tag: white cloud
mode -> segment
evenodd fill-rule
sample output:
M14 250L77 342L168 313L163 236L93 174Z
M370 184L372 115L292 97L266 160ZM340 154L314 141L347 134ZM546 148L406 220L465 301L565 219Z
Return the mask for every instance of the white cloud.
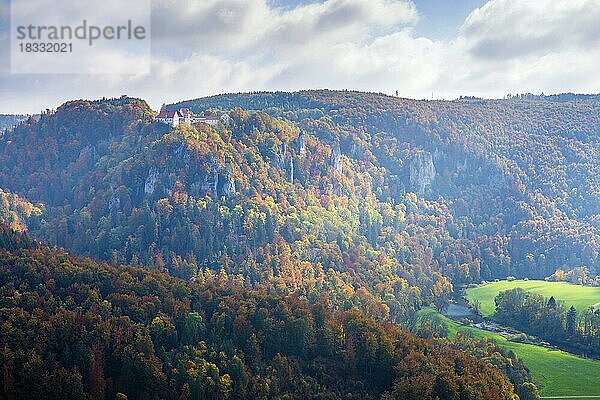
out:
M194 54L184 60L177 62L164 58L153 59L152 75L148 76L141 76L134 79L130 82L137 92L152 100L155 105L161 102L173 102L183 99L197 97L198 93L207 94L214 94L224 92L234 92L242 88L261 87L268 86L269 82L278 72L277 68L266 66L262 68L253 67L244 62L231 63L215 56L200 54Z
M197 50L222 54L235 54L239 52L260 52L266 50L304 48L315 43L332 44L347 41L354 41L408 24L416 23L418 16L415 6L408 0L332 0L300 6L290 10L269 6L265 0L206 0L198 2L171 0L156 0L153 7L153 32L157 44L173 46L177 48L193 48Z
M449 88L460 87L482 95L499 95L510 92L562 92L566 91L585 92L600 92L600 80L593 69L600 61L600 0L491 0L468 16L451 48L454 54L448 71L441 75L441 80L450 82Z
M526 56L542 56L547 54L576 49L585 50L597 50L600 43L600 0L571 0L567 1L557 0L494 0L470 14L461 30L461 36L470 42L472 54L480 58L497 60L518 58Z
M416 36L413 29L419 20L418 10L410 0L326 0L289 9L275 7L265 0L155 0L153 4L153 68L152 73L134 76L36 77L29 82L13 82L10 76L0 72L0 111L20 111L16 106L30 111L74 97L100 97L126 93L147 98L156 107L163 103L224 92L237 91L321 88L373 90L391 93L397 89L404 96L419 98L431 96L451 98L461 95L500 96L510 92L600 92L600 78L596 68L600 61L600 0L492 0L469 15L453 40L445 41ZM52 92L61 92L60 100Z

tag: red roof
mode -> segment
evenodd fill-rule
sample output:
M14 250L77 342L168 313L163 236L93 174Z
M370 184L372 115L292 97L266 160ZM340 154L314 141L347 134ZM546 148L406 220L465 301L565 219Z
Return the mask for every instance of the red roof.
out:
M174 118L177 114L177 116L181 117L181 113L179 111L175 110L161 110L157 117L158 118Z

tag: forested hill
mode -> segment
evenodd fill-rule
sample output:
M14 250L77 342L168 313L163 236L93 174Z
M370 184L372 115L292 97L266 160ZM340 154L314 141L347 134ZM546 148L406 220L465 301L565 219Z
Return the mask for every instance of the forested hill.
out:
M282 116L298 123L304 123L324 117L330 119L337 128L349 130L343 135L334 135L346 153L377 149L378 141L390 137L396 143L421 147L428 151L447 152L452 149L465 152L464 156L479 157L494 164L508 181L521 190L540 191L550 199L558 201L557 207L571 216L588 217L600 213L600 185L598 156L600 136L600 96L570 94L546 96L542 100L536 96L503 100L468 99L452 101L422 101L397 98L373 93L322 91L306 91L293 93L286 92L224 95L183 102L167 108L189 107L193 110L242 108L264 110L275 116ZM445 186L431 185L430 195L451 195ZM375 157L380 164L392 161L376 153ZM403 162L401 154L391 154Z
M513 385L503 373L509 375L520 393L529 393L528 373L517 359L491 343L474 343L463 337L457 343L419 339L389 324L381 324L357 311L333 312L326 296L316 306L294 298L284 298L246 290L218 275L194 282L188 282L154 271L101 264L40 245L0 224L0 365L0 394L7 399L255 399L278 398L305 399L472 399L509 400L514 398Z
M504 254L500 263L507 263L507 269L493 262L495 272L542 276L557 265L569 267L583 265L598 273L600 194L600 103L598 95L561 94L543 97L524 95L505 100L466 99L454 101L417 101L370 93L322 91L305 91L294 93L260 93L217 96L180 103L172 107L188 107L192 110L239 107L264 110L272 115L284 117L296 123L304 130L340 143L341 153L363 164L370 164L385 171L378 198L395 198L395 191L413 191L427 199L438 200L442 196L454 216L469 222L459 236L482 243L491 240Z
M202 124L174 128L155 122L155 114L143 100L126 98L70 102L36 120L27 121L0 138L0 186L6 194L2 213L11 216L13 227L26 224L34 238L98 259L161 270L190 281L217 272L248 287L279 295L295 295L314 302L327 292L335 309L362 308L379 319L408 324L422 304L444 304L454 285L515 275L544 278L559 268L588 267L591 273L599 273L599 107L595 98L558 101L519 99L484 101L471 98L453 102L405 100L376 94L349 92L314 91L310 92L227 95L185 103L197 112L216 107L231 114L231 124L212 127Z

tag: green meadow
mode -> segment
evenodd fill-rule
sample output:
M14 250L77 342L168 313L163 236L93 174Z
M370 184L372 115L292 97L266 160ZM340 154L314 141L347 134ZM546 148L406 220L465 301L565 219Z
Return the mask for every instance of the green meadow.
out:
M495 312L495 305L494 300L499 292L519 287L529 292L538 293L548 298L552 295L558 301L564 302L567 307L573 306L579 311L583 311L589 307L600 303L600 287L591 287L571 284L564 282L551 282L535 280L517 280L513 281L504 281L494 282L472 288L467 289L467 297L470 302L479 302L481 312L485 315L490 316Z
M423 309L420 314L422 318L432 317L436 316L442 319L448 328L450 338L456 337L457 332L464 332L476 338L488 337L507 349L513 350L517 356L523 360L530 370L533 378L542 396L600 396L600 361L584 359L562 351L550 349L535 345L512 342L498 334L475 328L462 325L438 313L432 309Z

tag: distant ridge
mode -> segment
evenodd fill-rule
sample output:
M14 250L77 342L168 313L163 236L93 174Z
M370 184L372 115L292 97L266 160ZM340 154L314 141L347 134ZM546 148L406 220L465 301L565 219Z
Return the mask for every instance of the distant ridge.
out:
M218 107L229 108L239 105L240 101L248 103L248 109L264 109L274 106L271 102L265 101L265 99L274 97L287 100L287 104L290 108L301 99L314 94L327 95L344 94L377 96L396 99L401 101L429 103L431 100L415 99L390 95L379 92L367 92L351 90L314 89L289 92L285 91L263 91L228 93L208 96L185 100L167 105L166 109L172 110L180 108L191 107L201 104L206 108L214 108ZM530 100L554 102L560 103L578 101L600 102L600 94L585 94L568 92L548 95L543 94L539 95L528 93L509 95L503 99L499 98L483 98L472 96L465 96L452 100L432 100L437 102L451 102L463 100L477 100L487 102L518 100ZM314 103L316 108L323 103Z

